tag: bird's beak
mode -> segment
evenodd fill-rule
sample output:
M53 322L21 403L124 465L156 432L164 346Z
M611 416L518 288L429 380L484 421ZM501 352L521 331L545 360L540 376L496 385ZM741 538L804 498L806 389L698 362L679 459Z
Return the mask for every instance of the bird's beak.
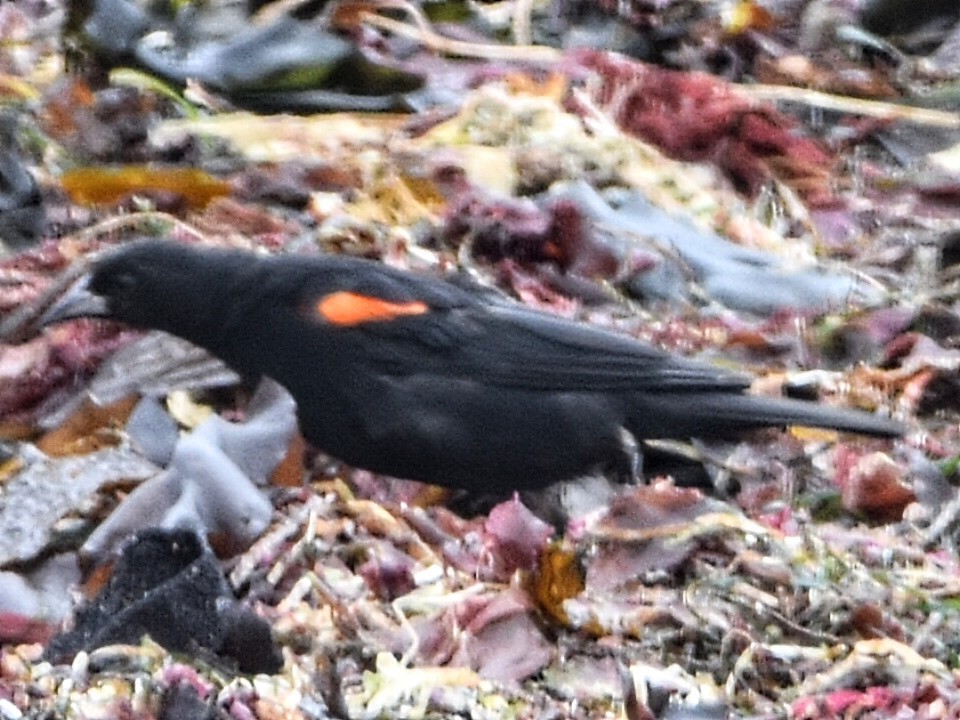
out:
M58 300L40 317L39 324L43 326L81 317L107 317L111 315L107 300L89 290L90 274L85 274L72 284L63 296Z

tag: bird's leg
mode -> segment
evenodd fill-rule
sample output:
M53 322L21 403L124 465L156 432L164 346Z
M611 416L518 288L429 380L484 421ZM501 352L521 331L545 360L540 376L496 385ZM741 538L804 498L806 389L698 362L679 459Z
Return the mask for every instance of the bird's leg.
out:
M616 478L620 483L637 485L643 483L643 456L638 443L634 435L624 427L620 427L620 434L621 447L623 451L622 462L617 464L613 469Z
M642 484L642 464L643 456L636 438L625 428L620 428L620 451L614 461L597 468L592 473L573 479L556 483L543 490L531 491L522 494L523 501L540 518L554 525L559 531L563 530L571 519L580 518L608 505L613 498L622 491L624 485Z

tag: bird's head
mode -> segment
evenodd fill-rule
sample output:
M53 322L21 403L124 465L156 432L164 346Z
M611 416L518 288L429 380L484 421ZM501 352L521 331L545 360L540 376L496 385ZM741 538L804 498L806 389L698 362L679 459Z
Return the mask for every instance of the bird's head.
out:
M81 317L103 317L121 321L132 326L176 331L178 326L201 322L206 307L209 313L218 309L213 301L223 269L222 262L229 256L215 251L201 251L171 242L147 240L136 242L106 253L93 264L41 318L43 325ZM204 307L192 307L194 299L202 299Z

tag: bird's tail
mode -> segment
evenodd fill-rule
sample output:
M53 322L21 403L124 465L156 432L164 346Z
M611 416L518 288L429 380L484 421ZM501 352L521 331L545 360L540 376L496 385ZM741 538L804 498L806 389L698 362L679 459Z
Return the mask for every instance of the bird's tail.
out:
M627 427L636 437L651 438L728 437L748 429L783 426L798 426L822 428L880 437L897 437L903 435L906 428L899 422L890 418L859 411L832 407L813 402L783 398L773 398L744 394L718 392L656 396L646 395L638 399L628 417Z

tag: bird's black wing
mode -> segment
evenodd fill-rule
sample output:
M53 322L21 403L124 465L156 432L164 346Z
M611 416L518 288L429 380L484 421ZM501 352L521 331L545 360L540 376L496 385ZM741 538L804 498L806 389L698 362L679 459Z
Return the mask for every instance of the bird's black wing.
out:
M382 265L365 264L362 272L355 272L357 261L339 259L326 262L327 271L333 273L337 282L325 281L313 285L307 305L338 339L338 347L373 371L397 376L427 373L439 377L469 378L495 386L539 390L612 392L740 391L750 384L746 377L707 364L679 358L624 335L533 310L440 279L404 273Z
M494 386L557 391L641 391L654 393L672 391L739 391L750 385L747 377L702 363L676 357L624 335L505 303L470 303L432 307L427 311L358 326L352 330L365 336L363 355L365 361L374 363L379 371L391 374L429 373L438 376L469 378Z

